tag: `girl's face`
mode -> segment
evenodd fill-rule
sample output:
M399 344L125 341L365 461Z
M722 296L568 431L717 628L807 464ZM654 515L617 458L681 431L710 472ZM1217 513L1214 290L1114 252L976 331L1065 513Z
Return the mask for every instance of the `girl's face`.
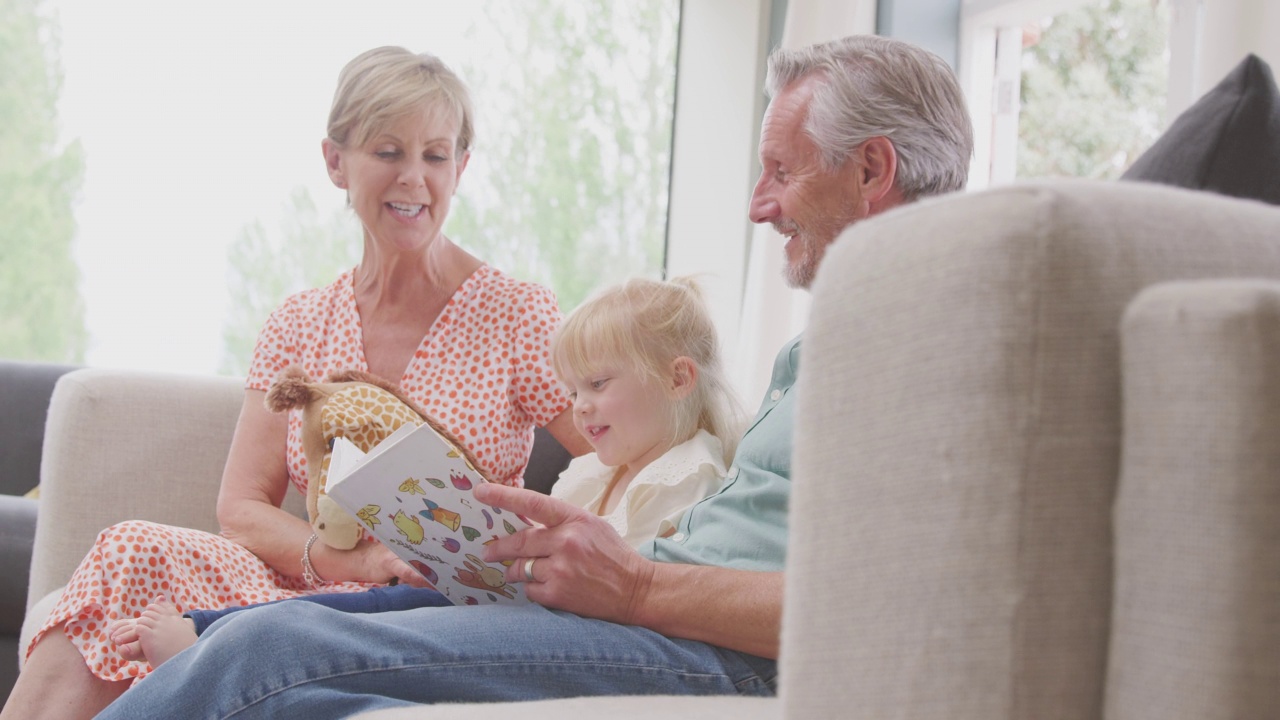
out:
M616 364L586 377L571 373L564 380L573 402L573 418L575 426L592 446L602 463L612 467L625 466L632 476L671 447L671 406L675 399L670 390L657 380L643 377L629 368Z
M449 212L451 201L469 156L465 154L459 159L455 150L459 124L445 113L423 108L392 123L361 147L340 147L326 138L324 152L330 176L335 185L348 191L351 205L363 225L367 241L399 250L423 249L438 237Z

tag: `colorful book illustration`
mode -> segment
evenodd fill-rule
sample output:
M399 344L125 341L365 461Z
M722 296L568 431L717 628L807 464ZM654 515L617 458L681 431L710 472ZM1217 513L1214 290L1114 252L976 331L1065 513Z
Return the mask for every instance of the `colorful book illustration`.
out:
M452 445L433 431L429 425L405 425L366 453L344 438L334 440L326 488L327 494L455 604L529 603L521 585L505 582L505 564L483 562L483 545L531 526L527 521L514 513L479 503L472 494L472 487L483 480Z

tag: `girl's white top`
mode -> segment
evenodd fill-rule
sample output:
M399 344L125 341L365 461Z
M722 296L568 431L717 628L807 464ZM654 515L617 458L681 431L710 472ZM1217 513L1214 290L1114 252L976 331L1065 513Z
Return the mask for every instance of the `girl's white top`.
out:
M697 434L684 443L674 447L641 470L628 486L614 510L603 517L631 546L636 547L673 532L685 511L695 503L720 489L726 475L721 440L700 429ZM602 464L594 452L574 459L552 487L551 495L597 513L616 468Z

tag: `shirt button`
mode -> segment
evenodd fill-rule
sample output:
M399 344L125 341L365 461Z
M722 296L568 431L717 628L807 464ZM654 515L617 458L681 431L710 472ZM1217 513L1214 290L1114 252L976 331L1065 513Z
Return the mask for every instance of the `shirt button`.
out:
M682 533L677 533L672 535L670 539L674 542L680 543L685 539L685 535Z
M770 395L771 400L775 402L779 400L782 394L780 390L774 389Z

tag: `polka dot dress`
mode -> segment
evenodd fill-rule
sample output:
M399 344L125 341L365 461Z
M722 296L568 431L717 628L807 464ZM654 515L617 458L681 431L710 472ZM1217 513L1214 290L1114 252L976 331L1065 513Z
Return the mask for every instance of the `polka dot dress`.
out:
M465 441L496 481L519 485L533 442L533 427L547 424L570 404L550 369L550 336L561 318L553 294L538 285L517 281L486 265L474 272L455 293L424 338L399 383L403 391ZM306 594L303 582L277 572L240 545L205 532L131 520L105 529L72 577L55 608L26 652L50 629L65 624L65 632L96 677L113 681L143 678L151 669L144 663L122 661L107 637L106 628L115 619L137 617L155 595L165 593L181 611L245 605ZM246 387L265 391L280 370L299 363L314 380L341 369L367 370L351 270L331 285L292 296L272 314L260 334ZM286 447L289 480L305 494L306 462L301 447L301 413L291 410ZM326 583L324 592L354 592L371 586L363 583Z

